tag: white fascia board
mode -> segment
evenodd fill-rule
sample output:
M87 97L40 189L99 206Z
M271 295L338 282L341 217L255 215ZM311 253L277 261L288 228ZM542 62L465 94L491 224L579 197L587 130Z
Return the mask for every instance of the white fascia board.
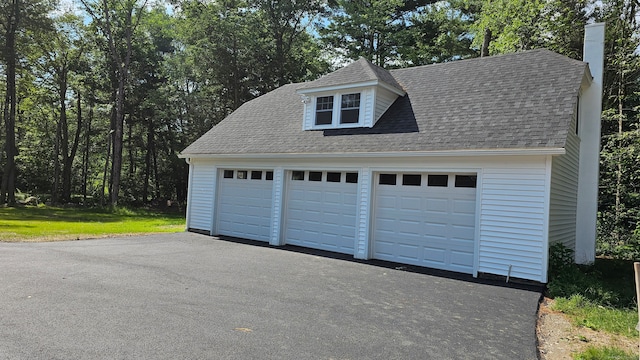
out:
M535 149L491 149L469 150L455 150L433 151L394 152L340 153L253 153L231 154L180 154L179 157L184 158L198 159L215 158L253 158L258 159L262 158L277 159L312 158L325 158L329 157L340 158L386 158L409 157L439 157L462 156L507 156L530 155L548 155L555 156L565 154L565 148L539 148Z
M593 77L590 70L589 66L587 66L585 70L583 78L581 84L580 89L581 91L586 88L587 88L592 85L593 81Z
M323 87L314 88L310 88L300 89L296 90L297 93L302 95L318 93L327 92L332 92L344 90L348 89L369 87L378 86L386 89L400 96L404 96L406 93L403 91L378 80L371 81L361 82L347 84L343 84Z
M337 91L347 89L373 86L377 86L379 82L376 80L372 81L344 84L313 88L307 88L295 90L299 94L310 94L315 93Z
M379 82L378 85L380 87L390 91L402 97L403 96L407 93L406 92L397 88L393 86L388 85L388 84L383 82Z

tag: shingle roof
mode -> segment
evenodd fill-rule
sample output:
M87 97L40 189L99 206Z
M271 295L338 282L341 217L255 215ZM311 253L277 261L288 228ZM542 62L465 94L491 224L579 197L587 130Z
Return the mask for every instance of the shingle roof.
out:
M309 84L288 84L246 103L183 151L184 156L203 154L328 153L509 149L564 148L574 107L587 64L541 49L519 53L394 70L389 72L408 95L397 99L373 128L308 131L302 131L303 105L296 90ZM346 67L333 73L340 73L346 79L354 79L353 74L344 72Z
M331 73L327 74L316 80L302 84L298 89L311 89L334 86L359 83L371 81L377 81L385 83L401 91L403 90L394 77L386 70L369 62L361 56L358 60L350 64Z

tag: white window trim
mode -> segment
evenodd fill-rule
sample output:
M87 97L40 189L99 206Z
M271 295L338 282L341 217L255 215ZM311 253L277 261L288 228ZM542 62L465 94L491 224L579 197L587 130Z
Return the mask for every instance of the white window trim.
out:
M358 128L364 126L364 97L363 91L343 91L334 93L318 95L313 97L312 106L312 112L313 116L311 129L314 130L333 129L350 128ZM350 94L360 94L360 99L358 121L357 123L341 123L342 95L348 95ZM333 101L332 124L318 125L316 124L317 106L317 101L319 97L333 96Z

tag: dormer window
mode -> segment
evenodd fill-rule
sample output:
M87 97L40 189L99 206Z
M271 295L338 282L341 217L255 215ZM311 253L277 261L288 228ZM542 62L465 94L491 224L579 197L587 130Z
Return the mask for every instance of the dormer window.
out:
M324 96L322 97L318 97L316 103L316 116L315 125L331 125L333 117L333 96Z
M328 128L351 127L359 126L362 123L360 106L361 102L361 93L336 93L332 95L320 96L315 97L315 114L314 127L324 129Z
M372 128L395 101L406 94L390 72L369 62L364 57L343 68L311 82L300 85L296 91L299 95L304 107L302 119L302 130L318 130L360 128Z
M340 124L350 124L359 122L360 105L360 93L356 93L354 94L348 94L342 95L341 108L341 113Z

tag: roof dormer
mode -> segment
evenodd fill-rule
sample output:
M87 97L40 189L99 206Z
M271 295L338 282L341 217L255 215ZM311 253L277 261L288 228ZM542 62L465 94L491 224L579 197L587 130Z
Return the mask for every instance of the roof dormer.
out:
M303 130L316 130L364 127L371 128L399 96L404 96L405 92L389 72L361 57L358 61L324 76L319 79L305 84L296 91L301 95L304 105Z

